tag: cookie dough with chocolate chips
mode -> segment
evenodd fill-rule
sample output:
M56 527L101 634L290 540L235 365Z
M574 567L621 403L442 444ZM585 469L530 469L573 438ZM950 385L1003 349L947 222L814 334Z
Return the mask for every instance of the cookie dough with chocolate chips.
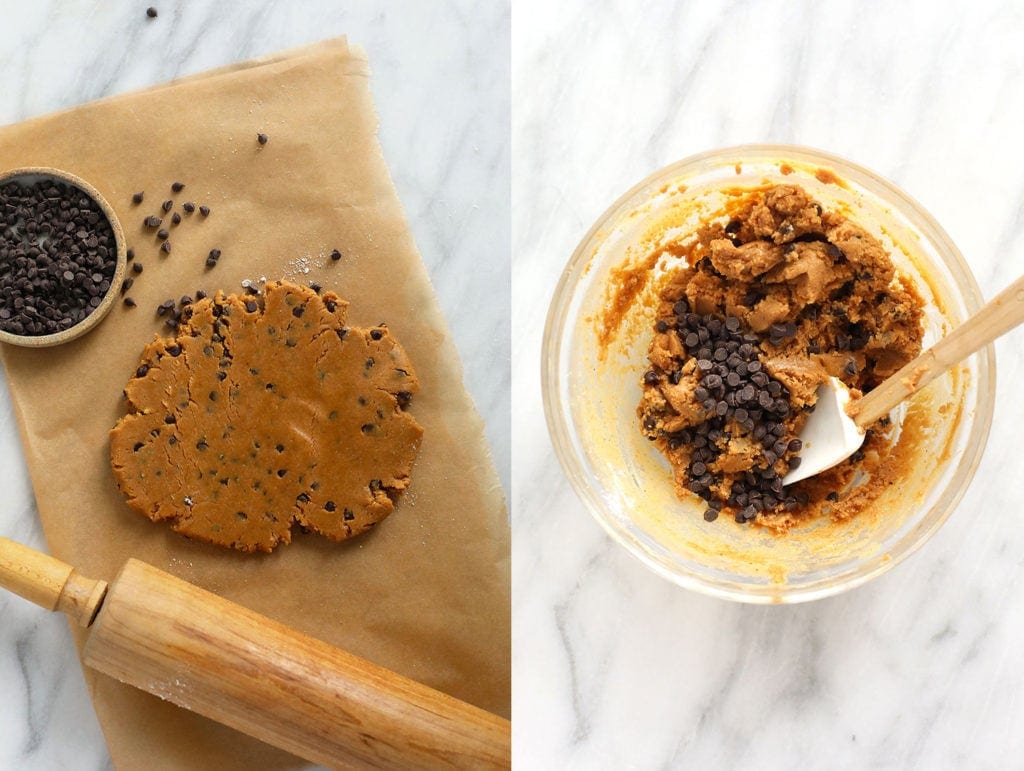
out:
M392 495L407 487L423 431L406 409L419 384L406 354L384 326L365 330L345 325L347 303L329 291L322 294L287 282L269 283L263 297L218 294L191 304L175 339L155 339L144 351L139 367L125 389L128 412L110 432L112 470L130 506L153 521L169 521L172 529L189 537L246 552L269 551L290 540L293 523L338 541L361 534L386 517L393 509Z
M826 211L798 186L780 185L752 191L732 209L732 218L704 226L683 250L688 264L673 275L662 290L638 412L643 432L671 462L678 497L696 494L706 502L705 520L712 521L725 511L738 522L753 522L782 530L834 501L866 462L873 471L890 447L888 418L871 427L862 449L838 467L785 488L781 478L800 463L800 430L815 404L817 387L833 375L856 391L868 392L921 352L923 303L913 287L897 272L883 246L864 229L837 212Z

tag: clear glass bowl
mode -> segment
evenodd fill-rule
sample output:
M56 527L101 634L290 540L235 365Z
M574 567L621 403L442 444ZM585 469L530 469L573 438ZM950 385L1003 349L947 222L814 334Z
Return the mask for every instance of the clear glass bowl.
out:
M917 441L913 472L885 490L867 509L846 522L834 523L825 516L782 537L761 528L738 525L725 516L706 524L700 500L681 501L673 495L670 466L639 431L636 412L653 320L657 278L674 265L669 259L650 266L651 279L622 313L616 336L605 346L598 342L598 322L607 307L609 284L617 284L651 252L651 245L689 232L697 222L721 211L724 190L781 181L802 186L827 209L838 209L883 241L899 271L910 278L926 302L925 347L933 343L981 307L981 293L960 252L935 220L915 201L883 178L840 158L802 147L753 145L711 151L680 161L644 179L613 204L586 234L567 265L553 297L543 340L542 379L545 412L556 453L573 487L604 529L647 566L682 586L723 598L758 603L803 601L836 594L880 575L919 548L947 519L963 495L979 462L991 425L994 397L994 355L991 345L929 385L893 417L899 423L907 410L924 410L930 429Z

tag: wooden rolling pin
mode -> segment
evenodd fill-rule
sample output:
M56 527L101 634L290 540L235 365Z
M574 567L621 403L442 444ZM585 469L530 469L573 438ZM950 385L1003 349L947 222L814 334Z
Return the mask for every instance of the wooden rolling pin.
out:
M91 630L83 651L83 662L96 670L311 761L333 767L506 769L510 767L510 723L503 719L298 632L137 560L129 559L111 585L81 576L73 567L0 536L0 585L47 609L63 611Z

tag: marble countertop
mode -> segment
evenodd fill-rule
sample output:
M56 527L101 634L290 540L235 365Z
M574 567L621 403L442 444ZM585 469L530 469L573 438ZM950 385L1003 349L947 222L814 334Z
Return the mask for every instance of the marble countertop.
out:
M502 3L455 0L418 4L397 2L276 2L224 3L201 0L156 2L158 18L146 19L146 3L106 3L99 0L45 0L5 5L0 29L0 69L5 75L0 95L0 125L237 61L342 34L367 51L373 73L371 87L380 117L380 140L416 241L426 263L463 362L466 383L484 419L498 471L507 492L510 478L509 260L509 12ZM105 769L111 763L88 697L65 620L9 595L0 594L0 769ZM0 533L32 546L45 549L5 381L0 378Z
M568 486L552 450L541 407L539 367L542 329L554 284L579 240L604 209L635 182L672 161L712 148L754 142L807 144L852 159L894 181L931 211L964 253L987 298L1024 272L1024 144L1021 140L1024 12L1012 4L809 2L649 3L643 9L617 2L516 0L513 38L513 497L514 739L518 768L604 769L1019 768L1024 751L1024 574L1024 529L1017 527L1024 463L1017 446L1024 414L1018 376L1024 376L1024 329L996 343L999 376L995 423L976 478L951 519L920 551L879 579L841 596L798 606L753 607L708 598L671 585L609 540Z

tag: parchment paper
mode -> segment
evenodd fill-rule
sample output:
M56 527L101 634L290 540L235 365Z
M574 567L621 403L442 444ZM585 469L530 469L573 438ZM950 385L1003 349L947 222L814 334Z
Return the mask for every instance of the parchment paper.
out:
M92 182L113 206L145 270L131 291L140 306L132 311L118 305L94 333L60 348L37 350L0 346L46 538L53 555L76 566L87 576L112 580L125 560L133 556L337 646L500 715L510 713L510 613L508 524L501 491L483 436L483 427L461 382L461 368L381 155L365 56L342 38L0 129L0 170L21 166L54 166ZM107 434L123 410L122 391L146 342L164 329L154 310L161 301L202 290L239 290L243 278L318 281L350 301L349 322L360 327L386 322L410 355L423 386L409 409L426 431L410 485L390 517L373 532L342 545L296 531L293 542L270 555L245 555L192 542L128 510L110 471ZM119 769L278 768L302 765L296 758L89 670L84 672L114 763ZM213 212L204 220L197 213L172 230L173 253L161 259L153 234L141 226L180 179L188 187L174 198L208 204ZM214 246L224 253L217 268L207 271L204 258ZM145 189L145 204L133 207L131 195ZM335 264L327 256L336 247L345 257ZM271 137L262 149L255 140L258 131Z

